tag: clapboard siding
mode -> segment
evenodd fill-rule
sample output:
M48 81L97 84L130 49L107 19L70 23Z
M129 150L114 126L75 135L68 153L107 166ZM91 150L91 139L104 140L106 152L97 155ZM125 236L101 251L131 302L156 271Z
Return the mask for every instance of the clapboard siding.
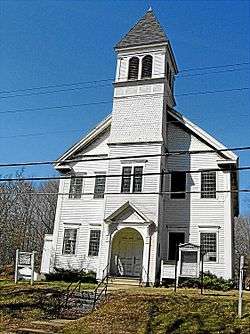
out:
M225 220L225 211L230 210L230 203L228 203L228 194L217 193L216 199L202 199L200 193L186 194L186 199L170 199L170 195L165 195L164 200L164 210L165 224L166 228L162 230L163 235L162 239L167 240L168 227L172 228L176 231L187 231L188 235L188 241L200 245L200 233L203 227L211 227L216 226L219 228L218 233L218 259L217 263L205 263L204 268L213 272L219 276L229 276L226 272L231 269L227 268L225 258L231 256L231 254L225 254L225 244L232 241L225 236L225 224L231 225L231 219ZM169 156L167 163L167 168L169 171L182 170L187 170L198 171L204 169L211 169L218 168L217 160L223 158L216 153L206 153L202 154L195 154L175 156ZM196 137L173 124L168 125L168 126L168 147L169 151L182 150L209 150L211 148ZM200 192L201 188L201 173L191 173L187 175L187 191L194 192ZM216 172L217 184L217 190L223 190L228 189L227 178L227 173L221 171ZM166 191L170 191L170 175L166 175ZM166 259L167 255L167 246L164 242L162 258Z

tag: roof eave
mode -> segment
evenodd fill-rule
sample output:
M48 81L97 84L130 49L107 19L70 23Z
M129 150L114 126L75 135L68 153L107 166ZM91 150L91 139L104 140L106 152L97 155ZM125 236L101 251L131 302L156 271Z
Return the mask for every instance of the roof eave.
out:
M111 122L111 114L108 116L102 121L91 131L79 141L78 141L69 148L62 156L57 159L54 165L55 169L56 169L60 168L60 164L65 162L65 160L68 160L70 156L80 149L82 147L86 145L91 142L109 126L110 126Z

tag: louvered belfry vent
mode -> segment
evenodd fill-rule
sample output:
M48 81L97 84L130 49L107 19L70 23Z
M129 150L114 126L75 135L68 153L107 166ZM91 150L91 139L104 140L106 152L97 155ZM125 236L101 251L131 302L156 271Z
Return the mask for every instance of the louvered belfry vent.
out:
M128 79L129 80L136 80L138 79L139 65L139 58L135 57L131 57L133 58L130 58L129 62Z
M145 55L147 56L143 57L142 62L142 72L141 76L142 80L144 78L151 78L152 76L152 56L150 55Z

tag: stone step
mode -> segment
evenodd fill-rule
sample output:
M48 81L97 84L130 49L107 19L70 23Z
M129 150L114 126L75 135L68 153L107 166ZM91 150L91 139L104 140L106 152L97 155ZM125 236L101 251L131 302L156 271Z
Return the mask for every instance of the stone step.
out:
M109 280L109 285L115 285L134 286L139 286L140 282L140 279L136 278L128 277L110 277Z
M42 329L26 328L20 328L15 331L15 334L56 334L56 333L51 331L51 330Z

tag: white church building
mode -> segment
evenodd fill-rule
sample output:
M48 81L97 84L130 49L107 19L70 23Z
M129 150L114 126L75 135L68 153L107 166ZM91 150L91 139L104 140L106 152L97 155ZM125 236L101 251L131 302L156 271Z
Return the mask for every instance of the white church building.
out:
M117 60L112 113L93 129L90 133L69 149L57 161L55 168L61 175L53 235L46 235L45 239L41 269L42 273L52 272L55 268L76 269L96 272L98 279L102 279L105 271L114 276L141 277L144 282L153 284L161 278L162 263L173 269L177 253L176 245L183 243L191 243L204 249L204 270L225 278L232 278L233 270L233 221L238 212L238 196L233 190L237 190L238 180L235 169L238 163L238 157L205 131L175 110L174 84L178 69L170 42L151 9L149 10L121 40L115 47Z

